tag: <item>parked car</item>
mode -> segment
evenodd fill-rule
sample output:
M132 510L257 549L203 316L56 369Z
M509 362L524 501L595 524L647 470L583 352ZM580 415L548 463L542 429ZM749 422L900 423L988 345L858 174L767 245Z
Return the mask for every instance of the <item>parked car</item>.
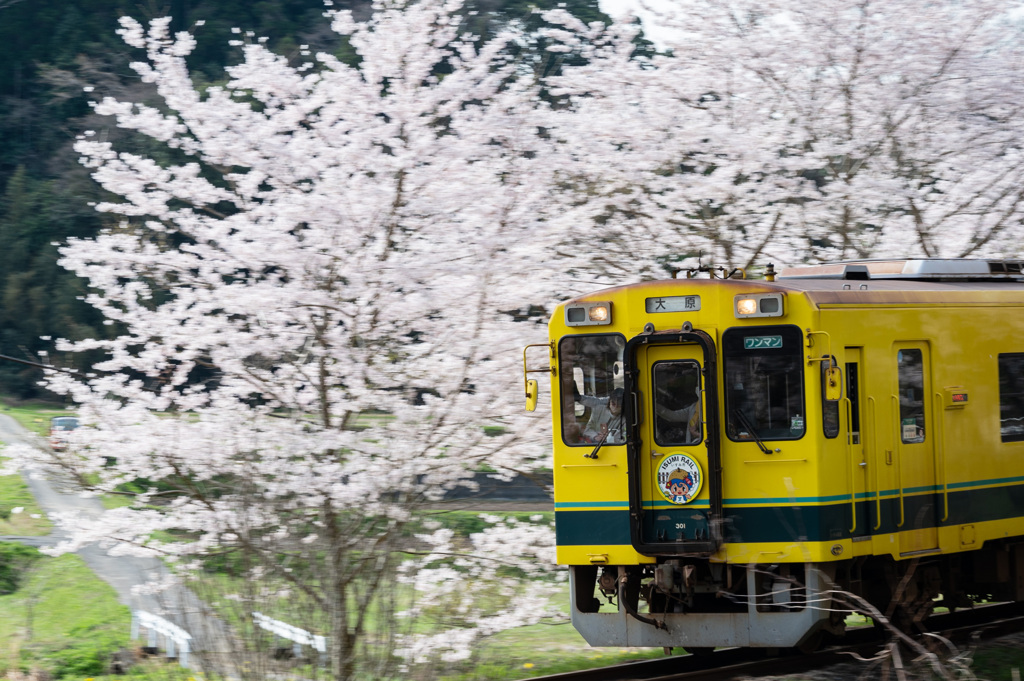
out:
M49 440L51 446L54 450L59 451L66 449L68 440L68 434L79 427L79 421L77 417L63 416L51 418Z

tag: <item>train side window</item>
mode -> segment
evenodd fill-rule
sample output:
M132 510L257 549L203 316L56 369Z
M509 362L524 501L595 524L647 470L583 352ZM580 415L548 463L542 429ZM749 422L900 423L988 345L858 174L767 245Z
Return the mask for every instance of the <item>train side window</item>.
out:
M902 349L897 351L897 358L901 438L903 443L919 443L925 440L924 372L922 351L917 349Z
M1008 353L998 355L1000 406L1000 422L1001 438L1003 442L1024 441L1024 353Z
M564 336L558 344L561 406L560 412L562 436L565 443L574 446L590 446L603 439L608 444L624 444L622 409L624 378L622 366L625 338L618 334Z
M856 362L846 363L846 393L849 400L851 409L850 414L850 418L851 444L855 445L860 444L859 405L859 382L858 365Z
M825 437L829 439L836 438L840 431L840 401L826 401L827 372L830 366L837 366L836 360L832 356L831 363L828 361L821 362L821 393L823 416L823 429Z

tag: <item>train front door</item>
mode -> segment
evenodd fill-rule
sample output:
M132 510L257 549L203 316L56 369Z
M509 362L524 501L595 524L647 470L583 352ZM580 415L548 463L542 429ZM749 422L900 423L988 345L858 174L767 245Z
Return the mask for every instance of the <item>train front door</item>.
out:
M900 554L906 556L933 551L938 547L935 449L936 445L936 425L933 418L930 378L929 348L927 342L900 342L893 345L892 353L896 361L895 392L891 397L894 425L893 440L894 444L897 485L897 495L894 519L897 530L901 533Z
M717 419L708 410L716 407L714 384L714 348L704 333L706 341L641 345L635 348L633 374L636 387L634 406L635 413L631 465L635 475L631 496L634 544L642 553L708 553L718 546L716 520L721 511L716 432ZM698 332L681 336L694 337Z

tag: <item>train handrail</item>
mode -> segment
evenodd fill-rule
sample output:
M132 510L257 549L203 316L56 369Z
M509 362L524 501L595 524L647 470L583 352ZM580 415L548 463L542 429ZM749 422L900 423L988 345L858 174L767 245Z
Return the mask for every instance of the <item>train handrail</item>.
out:
M900 405L898 396L894 394L890 397L895 408L894 417L894 423L896 430L894 445L894 451L896 458L897 482L899 501L900 515L900 519L896 526L902 528L905 521L904 494L902 475L902 464L903 454L901 445L902 441L901 422L899 409Z
M848 486L850 493L852 524L849 530L851 533L855 532L857 527L856 508L855 476L853 472L852 437L851 417L852 411L851 401L849 397L845 397L841 400L845 404L847 430L846 447Z
M876 523L873 528L875 531L881 528L881 498L879 480L879 471L880 467L876 459L873 469L874 476L874 492L876 503ZM877 444L877 440L879 436L877 429L876 410L876 406L874 397L868 396L869 411L870 417L870 433L874 440L873 454L877 460L878 449Z
M948 490L946 480L944 442L944 422L942 418L943 412L942 408L943 400L943 395L937 391L934 395L936 399L933 406L935 413L935 444L933 453L936 469L936 476L941 480L944 514L939 522L945 522L949 516Z

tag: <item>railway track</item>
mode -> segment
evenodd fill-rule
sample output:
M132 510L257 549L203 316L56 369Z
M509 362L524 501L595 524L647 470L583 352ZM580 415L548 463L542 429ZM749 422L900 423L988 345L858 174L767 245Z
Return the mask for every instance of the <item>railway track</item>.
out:
M534 677L529 681L727 681L731 679L804 673L846 664L851 666L850 678L856 678L865 672L868 663L857 659L870 660L886 649L890 642L870 626L848 631L841 645L831 646L810 654L802 654L795 651L768 651L761 649L722 649L707 655L684 655L620 664L601 668ZM934 616L929 621L933 632L962 648L973 641L991 639L1024 630L1024 604L1000 604ZM904 662L910 663L906 653Z

